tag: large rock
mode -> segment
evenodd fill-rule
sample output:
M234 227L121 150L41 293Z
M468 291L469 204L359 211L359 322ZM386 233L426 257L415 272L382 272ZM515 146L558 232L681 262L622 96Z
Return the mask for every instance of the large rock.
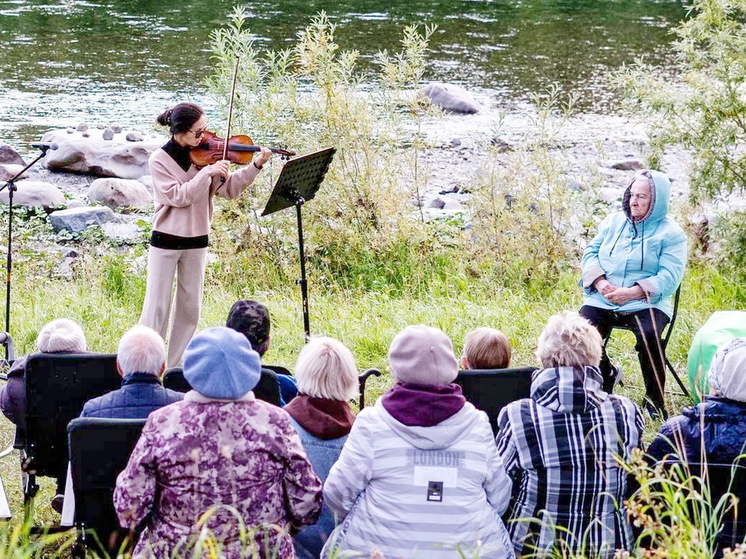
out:
M89 189L88 197L91 201L100 202L112 208L125 207L135 207L139 208L152 207L153 203L153 197L144 185L140 182L136 180L121 179L115 178L99 178L92 182Z
M38 181L23 180L16 183L16 190L13 196L13 205L30 206L55 207L66 206L67 202L63 193L58 187L50 183ZM0 192L0 202L7 204L9 200L8 190L5 189Z
M25 166L25 163L23 159L13 148L6 144L2 144L0 147L0 164L11 164Z
M104 140L102 130L87 130L83 132L68 129L46 132L41 141L56 144L57 149L49 150L42 162L45 167L58 171L93 174L98 176L136 179L148 173L148 158L153 151L164 144L164 137L156 135L147 136L141 141L128 141L124 132L114 134L111 140Z
M640 159L628 157L628 158L608 162L606 166L612 169L630 171L641 170L645 168L644 163Z
M91 225L98 225L102 226L106 223L118 221L116 215L109 207L81 207L79 208L67 209L54 212L49 215L51 223L55 231L58 232L65 229L74 233L80 233Z
M0 164L0 182L4 182L8 181L14 177L25 168L23 165L15 164ZM29 173L25 173L19 177L20 180L27 177Z
M423 93L436 105L447 111L459 113L470 114L477 113L481 110L480 106L469 92L462 88L451 84L433 83L424 88Z

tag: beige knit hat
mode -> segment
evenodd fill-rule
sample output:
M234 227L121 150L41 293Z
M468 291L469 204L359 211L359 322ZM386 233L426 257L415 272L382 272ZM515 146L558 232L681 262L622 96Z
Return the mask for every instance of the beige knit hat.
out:
M86 339L81 327L75 322L68 319L63 318L54 320L44 326L37 337L36 344L39 351L47 353L64 352L85 352L87 348Z
M458 364L455 358L451 341L446 334L437 328L420 325L407 327L395 337L391 344L388 356L391 370L394 376L398 381L410 383L445 386L453 382L458 374Z

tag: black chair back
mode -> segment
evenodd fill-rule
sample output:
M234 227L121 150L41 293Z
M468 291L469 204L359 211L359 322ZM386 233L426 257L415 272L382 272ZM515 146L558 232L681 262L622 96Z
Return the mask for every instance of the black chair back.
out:
M184 376L183 367L173 367L166 370L163 376L162 381L165 388L180 392L185 393L191 390L191 386Z
M536 368L532 367L521 367L523 368L502 369L466 370L460 371L454 383L461 386L464 397L477 408L487 413L493 433L497 434L497 418L501 409L509 403L519 399L529 397L532 375Z
M165 388L185 393L191 390L191 386L184 377L183 368L179 367L174 367L165 371L163 378L163 384ZM377 369L369 369L359 375L360 398L358 407L362 410L365 406L365 392L366 382L369 376L381 376L381 371ZM262 367L271 370L279 375L291 376L290 372L285 368L280 366L270 366L262 365Z
M285 367L277 365L270 365L262 364L262 368L264 368L273 371L275 374L279 375L292 376L292 373Z
M75 497L75 523L81 532L82 542L86 547L92 547L89 542L97 542L103 552L117 551L127 532L120 527L113 504L113 494L118 474L126 467L130 455L139 438L146 419L76 418L68 424L69 449L72 478Z
M29 469L35 471L37 475L57 477L65 473L68 461L67 428L68 423L79 416L85 403L89 400L121 387L121 379L116 369L116 354L46 354L42 353L29 356L26 364L24 377L26 397L26 408L23 427L24 436L23 449L29 462Z

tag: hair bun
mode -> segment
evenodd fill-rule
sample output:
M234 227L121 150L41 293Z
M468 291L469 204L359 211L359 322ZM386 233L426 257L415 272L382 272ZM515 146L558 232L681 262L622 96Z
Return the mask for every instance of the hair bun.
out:
M173 111L174 110L170 109L166 111L166 119L165 117L166 123L168 126L172 125L172 115Z

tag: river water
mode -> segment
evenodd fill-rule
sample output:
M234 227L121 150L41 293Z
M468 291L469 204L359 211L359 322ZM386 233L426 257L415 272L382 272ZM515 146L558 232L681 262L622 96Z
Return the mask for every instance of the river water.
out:
M360 50L364 64L381 48L396 49L403 25L437 23L438 29L431 42L427 80L449 81L471 88L499 105L524 100L552 84L581 93L585 113L615 113L617 101L606 80L610 73L642 56L665 69L673 64L669 49L672 27L686 15L683 2L668 0L341 0L257 0L249 3L250 28L261 48L284 48L293 44L296 36L322 9L338 26L337 39L342 48ZM201 81L211 70L209 33L226 23L235 0L0 0L0 142L12 145L23 154L47 130L85 121L97 126L117 121L129 127L150 127L156 114L184 98L211 105Z

